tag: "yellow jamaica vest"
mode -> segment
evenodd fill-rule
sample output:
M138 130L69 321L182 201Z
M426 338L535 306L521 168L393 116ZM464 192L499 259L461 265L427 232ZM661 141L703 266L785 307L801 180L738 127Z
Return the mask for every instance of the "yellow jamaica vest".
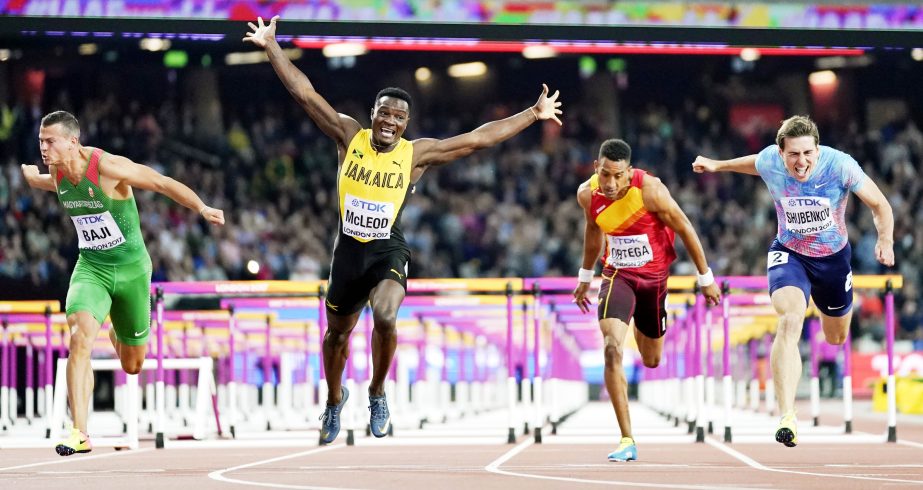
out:
M395 227L406 199L412 187L410 180L412 167L413 147L411 142L401 138L394 150L386 153L379 153L371 147L371 129L363 129L356 134L350 143L338 176L338 189L341 232L361 242L391 239L392 227Z

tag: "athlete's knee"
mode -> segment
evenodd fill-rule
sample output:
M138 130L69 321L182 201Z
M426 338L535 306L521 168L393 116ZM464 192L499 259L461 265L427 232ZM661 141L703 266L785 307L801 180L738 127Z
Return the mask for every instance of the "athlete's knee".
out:
M374 328L380 335L396 335L397 317L397 308L382 308L373 310L373 318Z
M642 356L642 361L644 366L648 368L654 368L658 367L661 361L661 358L659 354L653 354L655 355Z
M789 337L793 337L796 339L800 337L804 321L804 315L800 312L785 312L779 316L779 320L777 336Z
M349 335L349 331L339 331L332 329L328 329L325 334L324 339L324 344L328 345L337 346L341 346L348 343Z
M841 345L845 343L847 336L847 331L843 331L829 332L825 331L824 333L826 341L830 344L835 345Z
M142 371L144 359L129 359L121 359L121 364L124 371L128 374L134 375L138 374Z
M89 357L95 343L95 338L92 338L80 329L75 329L71 336L69 344L70 356L82 356Z
M607 341L604 350L605 365L607 369L611 369L622 366L623 350L621 346L616 343L608 343Z

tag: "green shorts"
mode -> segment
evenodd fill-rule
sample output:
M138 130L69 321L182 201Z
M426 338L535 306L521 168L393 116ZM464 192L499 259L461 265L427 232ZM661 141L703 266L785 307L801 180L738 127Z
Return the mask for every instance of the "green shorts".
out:
M82 311L90 312L101 325L108 314L111 318L117 340L125 345L143 345L147 343L151 322L150 313L151 309L150 290L152 271L152 265L150 257L146 255L136 262L120 265L102 265L79 257L72 275L66 301L66 315Z

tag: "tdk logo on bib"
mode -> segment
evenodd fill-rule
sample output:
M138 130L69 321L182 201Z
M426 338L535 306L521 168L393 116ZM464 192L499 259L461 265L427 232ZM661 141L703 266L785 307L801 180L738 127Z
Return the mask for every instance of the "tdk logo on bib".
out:
M387 206L391 203L372 202L360 200L361 199L353 198L352 201L352 206L359 209L372 212L381 213L385 212Z
M825 199L827 205L829 205L829 199L825 198L789 198L788 201L788 206L792 207L797 206L821 206L825 205L820 199Z
M90 215L84 216L74 217L74 222L83 225L89 225L104 222L104 218L99 215Z
M647 240L642 240L635 236L618 236L616 237L610 237L610 243L613 243L621 245L626 245L642 243L647 243ZM646 235L641 235L646 238Z

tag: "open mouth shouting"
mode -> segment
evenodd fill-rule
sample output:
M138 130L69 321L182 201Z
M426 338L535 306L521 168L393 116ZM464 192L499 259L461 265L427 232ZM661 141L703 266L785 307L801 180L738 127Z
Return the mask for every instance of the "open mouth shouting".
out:
M396 135L396 130L393 128L381 127L379 131L379 135L380 139L384 142L389 142L387 143L393 142Z

